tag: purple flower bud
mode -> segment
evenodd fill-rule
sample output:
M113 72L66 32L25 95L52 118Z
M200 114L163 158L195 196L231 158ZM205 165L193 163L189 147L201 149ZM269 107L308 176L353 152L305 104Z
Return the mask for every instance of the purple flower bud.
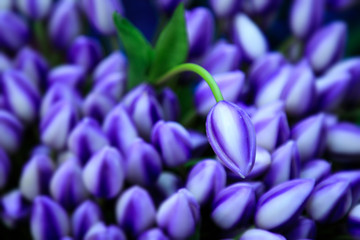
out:
M347 223L348 232L355 238L353 239L359 239L360 237L360 204L358 204L354 207L353 207L349 213Z
M118 72L120 73L114 73L107 75L103 78L99 78L98 81L93 88L92 91L94 93L104 94L107 95L116 101L120 99L124 92L126 87L126 73L122 73Z
M126 153L126 178L130 183L145 186L153 185L157 180L162 170L162 164L160 156L156 150L152 145L147 143L141 139L137 139L132 142Z
M35 19L42 19L46 17L50 11L51 9L52 4L53 0L15 0L17 8L21 13L30 18Z
M109 199L115 197L119 193L122 188L124 180L125 174L125 165L121 156L119 152L115 148L109 147L104 147L99 151L93 155L85 166L83 170L83 179L85 186L88 190L92 194L97 197Z
M180 2L186 2L186 0L156 0L156 3L159 8L163 11L170 14L171 13L173 12Z
M215 199L213 204L213 208L211 216L216 225L223 229L229 229L234 227L239 224L246 224L252 216L255 208L256 200L254 191L252 186L245 183L238 183L229 186L224 189L218 193Z
M194 157L202 156L203 153L208 149L209 145L206 135L203 134L195 130L188 130L190 136L190 140L192 148L192 154L190 154Z
M84 101L82 107L82 111L84 115L92 118L96 120L101 123L106 116L108 112L112 110L116 104L116 101L109 95L104 93L96 92L92 92L87 95L87 96Z
M240 1L234 0L225 1L217 0L210 0L209 2L212 9L217 17L222 18L227 18L232 16L238 12L240 5Z
M278 229L290 224L296 220L301 213L304 207L306 202L310 195L314 187L315 181L308 179L295 179L297 180L292 180L282 183L271 189L263 195L259 199L255 216L255 220L256 226L267 230L271 230Z
M4 188L5 184L6 185L8 177L9 177L10 171L10 161L5 151L1 148L0 149L0 189Z
M75 65L65 64L67 65L62 65L52 69L49 74L48 76L48 80L47 80L49 85L53 85L56 83L60 83L65 84L73 88L75 88L80 87L83 83L85 79L85 72L83 68L81 66Z
M203 160L198 163L193 167L188 176L187 181L186 187L193 195L200 205L205 204L211 202L214 197L217 196L218 192L224 188L226 184L226 174L225 170L221 164L215 160L207 159L208 160Z
M7 70L12 68L13 64L12 60L7 56L3 53L0 52L0 73L1 73ZM1 6L0 8L1 10Z
M49 21L48 31L51 39L56 46L60 48L65 49L69 46L78 35L80 35L81 29L80 18L78 10L76 0L62 0L57 3L50 17L50 23Z
M16 226L16 224L28 217L30 211L30 207L27 201L23 198L21 193L20 191L16 189L9 192L2 196L0 203L1 213L0 215L6 226L11 228Z
M348 180L330 176L318 184L314 190L308 201L306 210L310 217L316 221L323 223L331 223L335 222L344 217L350 208L352 203L352 199L349 181Z
M281 235L274 233L261 229L249 229L251 230L247 230L239 239L240 240L256 240L260 239L265 240L286 240L286 238Z
M28 123L33 121L37 117L39 104L40 100L40 94L37 89L32 83L27 76L22 73L15 70L9 70L3 73L1 82L5 104L7 109L8 109L12 112L21 120Z
M108 226L105 226L105 224L101 222L99 222L92 226L86 234L84 238L84 240L95 240L99 239L100 240L104 239L115 240L126 240L126 237L124 233L121 229L116 226L112 225Z
M49 191L49 186L50 180L53 174L55 167L52 161L48 156L42 155L34 155L24 166L21 175L19 185L20 190L23 196L27 199L31 201L38 195L47 194Z
M213 39L214 31L214 18L212 14L209 9L202 7L198 7L191 10L186 10L185 14L187 33L189 44L189 57L198 57L204 54L209 48Z
M65 209L73 209L87 198L87 194L88 195L82 180L82 170L79 164L74 159L70 159L61 164L60 166L55 172L51 180L50 185L50 191L53 198L62 205Z
M303 217L299 217L299 218L293 226L287 230L285 236L286 234L287 239L291 240L304 239L315 239L316 233L316 225L314 221L310 219Z
M314 115L306 118L296 124L293 128L291 132L291 137L296 143L299 151L301 162L305 162L316 157L320 156L324 149L326 129L325 128L325 119L324 114L320 113L321 114Z
M300 177L300 178L309 179L313 179L317 183L319 182L331 174L331 165L328 161L320 159L315 159L317 160L312 160L303 164L301 168Z
M255 162L253 167L251 171L247 177L245 178L247 179L251 179L256 178L264 174L269 168L271 164L272 159L270 153L265 149L259 146L257 146L256 149Z
M218 85L226 101L232 102L236 102L239 98L245 84L245 77L242 71L237 70L235 71L214 75L214 79ZM197 112L201 115L206 116L214 105L217 103L208 84L203 79L195 90L194 100Z
M68 148L74 153L75 153L83 165L85 164L92 155L104 147L109 145L108 140L98 124L98 122L90 118L86 117L80 122L76 126L72 131L69 136L68 141Z
M0 132L3 132L0 136L0 147L6 151L6 152L11 153L15 152L19 147L21 143L21 140L23 132L23 127L20 121L11 113L0 109Z
M127 60L125 56L119 51L116 51L111 54L102 60L96 67L94 71L93 76L95 82L99 82L101 80L99 79L104 79L108 76L114 73L122 73L126 72L127 66Z
M154 229L150 229L142 233L138 238L138 240L169 240L169 238L165 235L161 229L157 228L152 228Z
M289 22L292 33L297 37L301 39L304 39L308 37L320 26L323 19L324 7L324 0L315 1L309 0L297 0L293 2L291 9Z
M63 150L66 146L68 137L70 133L75 125L77 121L77 115L75 110L72 104L66 101L61 101L54 104L44 116L41 121L40 128L41 137L41 141L52 148L58 150Z
M86 233L91 227L92 226L98 222L100 222L102 218L102 216L100 208L96 204L89 200L87 200L77 207L72 216L72 229L73 235L76 240L82 240L84 237Z
M344 51L346 39L347 32L347 28L345 23L341 22L333 22L314 33L308 42L305 50L306 56L314 71L318 73L324 72L328 68L342 57Z
M11 0L4 0L2 1L1 1L0 5L0 9L3 10L11 10L13 6L13 1Z
M0 48L10 49L16 51L26 44L29 38L29 31L28 27L25 22L20 16L13 12L4 10L6 11L0 11Z
M156 188L159 193L164 199L169 197L174 194L182 187L182 183L180 178L176 175L170 172L163 171L160 175L158 179L156 184Z
M118 224L126 231L130 233L131 235L136 236L140 234L152 226L155 222L155 218L156 212L155 207L151 198L147 191L138 186L134 186L126 190L120 197L117 202L116 207L116 216Z
M190 158L191 154L191 147L190 136L186 129L183 126L176 122L165 122L161 120L156 123L153 129L152 134L151 140L153 144L160 152L165 165L169 167L173 167L178 166L186 162Z
M348 171L341 171L334 174L331 176L340 179L348 180L350 184L350 187L352 199L352 204L355 205L360 199L360 170L352 170Z
M164 230L168 236L174 239L184 239L190 237L194 232L198 221L200 217L200 208L196 200L188 190L184 189L181 189L178 191L163 202L160 206L157 213L156 218L158 226Z
M251 117L252 121L255 122L261 121L261 120L266 118L272 115L274 115L282 113L285 111L285 105L283 101L279 100L272 102L264 106L254 110L254 112Z
M134 104L137 99L138 98L145 93L151 95L151 96L155 96L155 91L152 86L146 83L143 83L130 90L121 100L121 102L125 107L125 108L129 111Z
M328 113L325 113L325 124L327 129L333 126L338 123L339 120L337 115Z
M256 60L265 55L268 50L268 46L267 41L265 37L257 25L247 16L244 14L240 13L235 16L233 26L233 40L236 44L241 52L241 56L247 61L252 62Z
M68 234L70 229L69 219L64 209L59 205L55 202L49 198L45 196L40 196L35 198L31 216L30 224L32 237L37 240L58 239Z
M234 104L226 101L220 101L212 108L207 117L206 124L206 131L209 142L221 163L235 173L239 174L244 179L249 173L254 165L256 148L256 139L254 127L248 115L240 108Z
M68 51L68 58L70 62L79 66L83 67L86 72L88 72L92 70L101 59L103 55L102 49L100 44L94 39L89 37L83 36L78 36L73 42Z
M171 90L172 89L168 87L163 89L159 96L158 95L159 102L163 110L164 118L164 120L169 121L174 121L178 120L180 113L180 106L178 98L175 93Z

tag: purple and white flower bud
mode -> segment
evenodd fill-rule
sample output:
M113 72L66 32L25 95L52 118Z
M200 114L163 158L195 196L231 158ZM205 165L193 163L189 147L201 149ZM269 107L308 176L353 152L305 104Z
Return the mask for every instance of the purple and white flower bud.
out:
M125 164L119 152L114 148L105 146L107 147L104 147L90 158L83 170L83 179L85 186L90 193L97 197L109 199L115 197L120 191L122 189L125 176Z
M218 193L215 199L213 204L213 208L211 216L216 225L223 229L230 229L240 224L246 224L253 215L256 203L256 199L255 194L253 187L248 184L244 183L238 183L229 186L224 189Z
M255 162L256 144L256 138L254 126L246 112L245 112L235 104L225 101L220 101L212 108L207 117L206 124L206 131L209 142L220 161L224 165L232 171L238 174L243 178L247 176L251 170Z
M151 140L154 146L157 148L161 155L165 165L169 167L175 167L183 164L188 161L191 155L191 147L190 136L186 129L183 126L176 122L165 122L161 120L156 123L153 129L152 134Z
M360 239L360 204L358 204L354 207L353 207L349 213L347 221L347 227L348 231L353 238L354 236L354 239Z
M0 132L3 132L0 136L0 147L6 151L6 152L11 153L15 152L19 147L21 143L22 136L24 128L20 121L11 113L7 111L0 109Z
M27 25L25 21L17 14L11 11L4 10L6 11L0 11L0 48L9 49L13 51L16 51L26 44L28 42L30 33Z
M29 123L33 121L37 117L40 99L40 94L36 87L30 80L27 76L20 72L15 70L8 70L2 74L1 84L3 92L4 100L6 108L15 114L18 118L24 122Z
M24 166L21 175L19 184L19 188L22 194L26 199L31 201L39 195L47 194L49 192L49 188L50 180L53 174L55 167L52 161L48 156L42 155L34 155Z
M1 218L6 225L7 227L11 228L16 227L16 224L27 218L30 212L30 206L28 202L24 199L20 191L16 189L9 192L2 196L0 203L1 212L0 214Z
M287 239L283 236L279 234L274 233L261 229L252 229L245 231L243 235L238 239L241 240L256 240L260 239L265 240L285 240Z
M78 35L80 35L81 29L81 25L79 13L79 10L77 6L77 2L74 0L62 0L57 3L50 17L50 20L48 28L49 35L52 41L58 48L65 49L69 46Z
M253 167L246 179L253 179L258 177L264 174L269 168L271 164L272 160L272 158L269 152L265 149L259 146L257 146L256 149L255 162Z
M350 188L352 197L352 204L355 205L360 199L360 170L350 170L346 171L341 171L334 174L331 176L340 179L348 180L350 184Z
M206 135L195 130L188 130L188 132L190 136L190 140L192 148L192 157L199 157L208 149L209 145Z
M73 159L68 159L62 164L58 168L55 172L51 180L50 185L50 190L52 197L66 209L73 209L82 202L86 199L88 194L85 188L84 184L82 180L82 170L79 164Z
M209 49L214 36L214 18L210 10L204 7L197 7L186 11L185 14L187 33L189 45L189 57L199 57L205 53Z
M70 229L70 225L68 216L64 209L58 204L52 200L48 197L44 196L40 196L35 198L32 210L30 224L31 232L33 239L37 240L58 239L65 236L69 233Z
M152 228L142 233L138 238L138 240L169 240L169 238L165 235L161 229L157 228Z
M300 178L309 179L313 179L317 183L321 181L327 177L331 174L331 165L328 161L321 159L316 159L305 163L302 165L300 173Z
M307 44L305 52L307 58L313 69L317 73L323 72L336 62L342 57L345 47L347 31L347 28L345 23L338 21L339 22L334 22L320 29L313 34Z
M265 55L268 50L268 46L267 41L265 37L259 28L249 17L242 13L240 13L235 16L233 26L233 40L238 47L241 53L241 56L247 61L252 62L256 60Z
M10 174L10 170L11 164L10 166L10 161L5 151L1 148L0 149L0 189L4 188L7 182L8 178Z
M314 221L310 219L303 217L299 217L299 218L290 229L286 231L286 235L287 239L291 240L306 239L315 239L316 233L316 225Z
M153 202L150 196L146 190L138 186L134 186L126 190L120 197L117 202L116 207L116 216L118 224L127 232L133 236L137 236L152 226L155 222L156 210Z
M87 200L77 207L72 216L71 222L72 224L72 229L73 235L76 240L82 240L84 237L87 231L95 224L101 221L102 217L101 211L99 207L96 204L89 200Z
M126 72L127 66L127 60L123 53L120 52L120 51L116 51L111 54L99 62L99 63L94 70L93 77L95 82L97 83L102 80L99 79L104 79L108 76L114 73L122 73Z
M53 85L57 83L61 83L70 86L68 87L76 88L81 87L85 80L85 73L84 69L80 66L72 64L66 64L64 65L58 66L52 69L49 73L48 78L47 80L49 85Z
M301 213L304 207L306 202L310 195L314 187L315 181L308 179L298 179L294 180L291 180L280 184L271 189L260 197L255 215L255 223L257 227L262 228L268 230L274 230L279 229L287 225L289 225L297 219Z
M126 178L130 183L135 184L142 186L147 186L152 185L156 182L162 171L162 164L160 155L152 145L147 143L140 138L133 141L126 152L126 156L125 160L126 166Z
M197 223L200 217L200 208L196 200L193 196L187 189L181 189L164 201L160 206L157 213L156 218L157 223L159 227L163 229L166 234L171 238L176 239L184 239L190 237L195 231Z
M153 96L156 94L154 88L150 85L146 83L142 83L129 91L121 100L121 102L128 111L129 111L132 105L134 105L135 102L137 98L145 93L150 95Z
M13 6L13 1L11 0L4 0L0 2L0 10L11 10Z
M227 18L232 16L238 12L239 10L240 5L240 1L236 0L226 0L228 1L220 0L210 0L209 2L212 9L217 17L222 18Z
M253 122L257 122L268 117L269 116L279 114L284 112L285 110L285 105L283 101L279 100L275 101L265 105L265 106L255 109L253 114L251 115L251 119Z
M122 230L116 226L112 225L108 226L105 226L105 224L101 222L99 222L92 226L86 234L84 238L82 239L87 240L100 240L104 239L111 240L126 240L126 236Z
M36 20L45 18L49 13L51 9L53 1L51 0L16 0L16 6L19 11L26 16L32 19L36 19Z
M325 0L311 1L313 0L297 0L292 3L290 13L290 17L289 22L292 33L297 37L301 39L306 39L320 26L323 19L324 11Z
M73 42L68 51L68 58L70 62L70 63L83 67L83 69L87 72L91 71L101 59L103 55L102 49L100 44L94 39L89 37L83 36L78 36Z
M244 73L239 70L228 72L214 75L214 79L218 85L223 95L225 100L231 102L236 102L239 98L242 92L243 88L245 84L245 77ZM208 84L203 79L195 90L194 97L194 103L197 111L200 115L205 116L208 114L211 109L216 103L216 101Z
M193 195L200 205L206 204L211 202L216 195L225 187L226 183L226 174L225 170L222 165L218 162L214 160L210 159L206 159L201 161L194 166L191 170L188 176L187 180L186 187Z
M163 171L160 175L158 179L156 185L156 189L158 193L159 191L160 198L164 198L165 199L176 193L182 186L183 184L179 176L176 175L170 172Z
M296 143L299 151L301 162L305 162L311 159L313 159L321 155L324 149L326 138L325 134L326 134L325 116L321 113L308 117L297 123L293 128L291 132L291 137Z
M114 73L107 75L103 78L99 78L92 90L93 93L105 94L107 95L116 101L117 101L122 97L124 92L125 92L126 86L126 75L125 73L117 72L119 73Z
M113 109L116 104L116 101L108 94L103 93L99 92L92 92L87 95L82 104L82 111L84 116L87 116L92 118L96 120L101 123L108 113L109 112Z
M309 216L316 221L322 223L332 223L337 221L344 217L347 212L351 208L352 200L350 185L349 181L345 179L330 176L324 180L319 183L315 188L307 203L306 209Z
M161 93L158 95L158 99L161 106L163 110L164 118L165 121L177 121L180 115L180 104L177 95L171 90L172 89L168 87L163 89Z
M7 70L12 68L13 64L13 62L8 56L3 53L0 52L0 73L1 73Z
M83 166L87 162L92 155L104 147L109 145L109 141L100 127L97 121L96 121L91 118L85 117L82 121L77 124L70 134L68 140L68 147L79 159Z

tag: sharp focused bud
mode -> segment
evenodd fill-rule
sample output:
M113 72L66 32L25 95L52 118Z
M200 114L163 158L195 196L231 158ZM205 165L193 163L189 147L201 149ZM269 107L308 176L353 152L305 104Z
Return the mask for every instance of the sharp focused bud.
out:
M84 240L104 239L115 240L126 240L126 237L123 231L119 228L113 225L107 226L105 226L105 224L101 222L99 222L91 227L84 237Z
M359 239L360 237L360 204L358 204L353 208L352 208L348 215L347 226L348 231L354 238L355 239Z
M82 105L82 111L84 115L92 118L96 120L101 123L108 113L109 112L113 109L116 104L116 100L111 97L108 93L97 92L93 91L87 95Z
M313 179L317 183L319 182L331 174L331 165L328 161L321 159L315 159L317 160L312 160L303 164L301 168L300 177L300 178L309 179Z
M272 158L269 152L265 149L259 146L256 147L256 152L255 161L254 165L251 171L247 177L245 178L250 179L256 178L264 174L269 168L271 164L272 160Z
M30 212L30 208L31 208L30 204L24 199L20 191L18 190L13 190L3 195L0 201L1 214L0 215L2 220L6 225L6 226L11 228L14 227L23 220L27 218Z
M206 124L206 131L209 142L220 161L224 165L232 171L244 178L248 175L254 165L256 148L256 139L254 127L248 115L240 108L234 104L226 101L220 101L212 108L207 117Z
M178 98L174 92L170 88L166 87L162 91L158 96L159 102L163 110L164 118L164 120L169 121L177 121L180 115L180 104Z
M7 111L3 110L0 110L0 130L2 133L0 136L0 147L9 153L12 153L16 151L20 145L23 132L23 126L19 120L11 113Z
M227 18L232 16L238 12L239 10L240 5L240 1L236 0L220 1L222 0L210 0L210 5L216 16L222 18Z
M16 51L27 43L29 38L29 31L28 27L25 22L21 17L14 13L10 11L0 11L0 48L4 48L9 49Z
M8 178L10 174L10 161L5 151L1 148L0 149L0 189L3 189L5 186L7 182Z
M50 11L52 4L53 0L16 0L16 6L19 11L23 14L30 18L35 19L42 19L46 17Z
M150 229L142 233L138 238L138 240L169 240L169 238L164 234L162 230L157 228L152 228L154 229Z
M99 82L101 80L99 79L104 79L108 76L114 73L122 73L126 72L127 66L127 60L125 56L120 51L116 51L111 54L102 60L96 67L94 71L93 77L95 82Z
M85 73L84 69L80 66L76 65L67 64L65 65L61 65L54 68L50 71L48 76L48 80L47 80L49 85L53 85L57 83L59 83L67 85L72 88L77 88L82 86L84 82L85 78Z

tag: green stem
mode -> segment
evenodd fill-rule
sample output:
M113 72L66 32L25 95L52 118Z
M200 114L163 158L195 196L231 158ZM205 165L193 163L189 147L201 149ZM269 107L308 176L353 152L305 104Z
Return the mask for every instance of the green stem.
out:
M188 71L193 72L197 74L204 79L209 86L217 102L224 100L221 92L217 84L211 74L206 70L202 67L196 64L190 63L186 63L175 67L166 73L161 77L160 76L159 80L155 83L159 85L163 84L169 79L173 76L180 73Z

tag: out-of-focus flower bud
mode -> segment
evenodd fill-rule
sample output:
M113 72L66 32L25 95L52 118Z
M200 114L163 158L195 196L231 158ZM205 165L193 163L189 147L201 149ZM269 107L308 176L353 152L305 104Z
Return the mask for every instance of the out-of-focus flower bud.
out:
M4 188L5 184L6 185L8 177L10 173L10 161L5 151L1 148L0 149L0 189Z
M200 216L200 208L196 200L188 190L184 189L181 189L164 201L160 206L157 213L156 218L157 223L159 227L163 229L166 234L170 237L176 239L184 239L189 237L195 232L196 226Z
M254 127L248 115L240 108L234 104L226 101L220 101L212 108L207 117L206 124L206 131L209 142L220 161L224 165L232 171L244 178L249 174L255 162L256 144L256 136Z
M142 233L138 238L138 240L169 240L169 238L165 235L161 229L157 228L152 228L154 229L150 229Z
M93 74L94 82L98 82L102 80L99 79L104 79L108 76L114 73L122 73L126 72L127 64L127 60L123 53L119 52L121 51L116 51L111 54L99 62L99 63L96 67Z
M310 219L304 217L300 217L289 230L287 230L285 235L288 240L307 239L315 239L316 233L316 225L314 221Z
M95 85L92 90L92 93L105 94L107 95L117 102L121 97L125 91L126 87L126 73L122 73L118 72L120 73L114 73L107 75L103 78L99 78L97 83L95 83Z
M137 98L145 93L151 95L151 96L155 96L155 91L152 86L146 83L142 83L129 91L121 100L121 102L128 111L129 111L132 105L134 105L134 103Z
M331 176L340 179L348 180L350 184L350 188L352 197L352 204L355 205L360 199L360 170L350 170L346 171L341 171L337 172Z
M0 74L5 71L11 68L12 68L13 64L12 60L7 56L3 53L0 52Z
M209 145L206 135L195 130L188 130L190 136L190 140L192 148L192 157L196 157L200 156L208 149Z
M285 111L285 105L283 101L279 100L272 102L262 107L255 109L254 112L251 117L252 121L255 122L259 121L268 117L268 116L275 115L281 113Z
M125 176L125 164L119 152L115 148L109 147L104 147L99 151L93 155L85 166L83 170L83 179L85 186L90 193L97 197L109 199L115 197L120 191L123 185L124 180Z
M29 38L29 30L25 22L21 17L14 13L10 11L0 11L0 48L10 49L14 51L18 50L20 48L26 44Z
M319 182L331 174L331 165L328 161L321 159L316 159L305 163L302 165L300 174L300 178L311 179L315 180L317 184Z
M16 151L20 145L23 132L23 127L20 121L11 113L7 111L3 110L0 109L0 130L2 133L0 136L0 147L9 153L12 153Z
M161 106L163 110L164 118L165 121L177 121L179 117L180 113L180 106L178 98L174 92L169 88L168 87L163 89L161 93L158 95L158 99Z
M67 65L62 65L52 69L49 73L48 77L48 81L47 79L49 85L53 85L56 83L60 83L70 86L68 87L76 88L80 87L83 83L85 79L85 72L83 68L81 66L75 65L65 64Z
M227 18L232 16L238 12L240 7L240 1L236 0L229 0L225 1L221 0L210 0L210 5L216 16L222 18Z
M256 226L264 229L269 230L279 229L287 225L291 225L299 216L304 208L305 204L311 193L314 187L315 181L308 179L297 179L295 180L291 180L280 184L271 189L263 195L259 199L255 216L255 220ZM276 215L276 218L272 217Z
M13 6L13 0L4 0L0 2L0 10L11 10Z
M28 202L24 199L20 191L16 189L6 193L6 194L1 197L0 204L1 212L0 214L1 218L6 225L6 226L11 228L16 226L16 224L27 218L30 212L30 206Z
M126 240L126 237L124 233L121 229L116 226L112 225L108 226L105 226L105 224L101 222L98 222L90 228L83 239L86 240L96 240L101 239L114 240Z
M353 207L349 213L347 223L347 227L348 231L353 238L354 236L354 239L360 239L360 204L358 204L354 207Z
M163 171L160 175L157 181L156 185L156 189L160 196L161 200L165 199L169 197L175 193L183 186L181 179L176 175L170 172Z
M271 164L272 160L270 153L265 149L259 146L257 146L256 149L255 162L253 167L251 171L247 177L245 178L247 179L251 179L256 178L260 176L266 172L269 168Z
M238 239L241 240L253 240L257 239L268 240L286 240L286 238L284 236L274 233L261 229L251 229L246 231L245 231L243 235Z
M96 120L101 123L108 113L108 112L112 110L116 104L116 101L109 95L105 93L97 92L90 92L86 97L82 105L82 111L84 115L92 118Z
M19 11L23 14L30 18L35 19L42 19L46 17L49 13L51 9L53 1L51 0L16 0L16 6Z

